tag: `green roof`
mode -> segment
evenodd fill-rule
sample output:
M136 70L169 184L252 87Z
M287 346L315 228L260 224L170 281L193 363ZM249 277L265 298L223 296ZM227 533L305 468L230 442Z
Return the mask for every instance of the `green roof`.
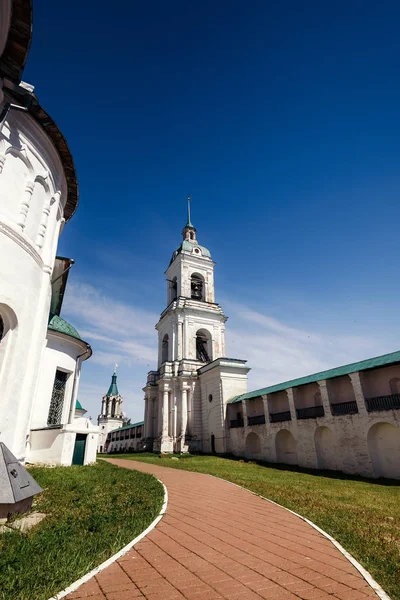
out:
M338 367L300 378L281 383L233 397L227 403L234 403L239 402L244 399L252 399L267 394L284 390L292 387L296 387L323 380L341 376L356 372L400 362L400 350L392 353Z
M48 326L48 330L54 331L65 334L77 339L81 340L80 336L76 329L61 317L57 315L50 315L50 318Z
M187 240L183 240L179 247L175 250L172 256L170 263L171 264L180 253L184 252L188 252L192 253L194 248L199 248L203 256L211 258L210 251L206 248L200 245L195 242L191 242Z
M124 430L125 430L139 426L143 426L144 425L144 421L140 421L142 422L139 422L121 427L121 428L116 429L111 432L114 432Z
M80 400L76 400L76 407L74 407L78 410L84 410L80 402L78 401Z
M109 396L118 396L119 394L118 388L117 385L117 376L115 372L114 373L112 376L112 378L110 386L106 395Z

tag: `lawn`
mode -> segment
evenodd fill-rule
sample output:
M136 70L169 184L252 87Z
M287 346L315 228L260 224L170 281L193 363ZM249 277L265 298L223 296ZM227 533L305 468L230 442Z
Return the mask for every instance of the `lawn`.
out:
M400 600L400 486L398 482L374 481L332 473L302 471L298 469L259 464L232 459L209 456L184 456L177 460L173 460L169 457L160 458L152 454L137 454L133 455L114 455L119 458L127 458L175 468L211 474L238 484L278 503L310 519L340 542L374 577L394 600Z
M31 468L30 472L45 491L36 498L34 509L49 515L41 523L26 534L13 532L0 535L0 600L46 600L67 586L118 551L145 529L157 517L163 502L163 487L156 479L146 474L120 469L104 462L84 467Z

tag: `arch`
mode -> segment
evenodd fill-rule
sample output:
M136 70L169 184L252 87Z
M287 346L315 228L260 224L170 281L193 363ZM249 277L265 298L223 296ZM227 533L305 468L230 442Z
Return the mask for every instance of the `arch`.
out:
M195 337L196 345L196 359L202 362L208 363L212 361L212 341L210 332L204 329L201 329L196 332L196 339Z
M14 334L18 324L17 318L15 313L7 304L0 303L0 380L1 380L3 369L8 361L9 357L12 361L12 351L15 341L15 336Z
M276 456L277 462L282 463L296 465L298 464L297 450L296 445L296 441L291 432L285 429L281 429L276 435L275 442L276 452Z
M177 297L177 277L175 277L170 281L169 282L169 303L176 299Z
M386 422L380 422L371 426L368 432L367 438L368 448L374 471L375 477L382 477L400 479L400 427L394 425Z
M191 299L199 300L200 301L204 301L205 297L205 282L204 278L201 274L197 273L192 273L191 278Z
M43 215L43 212L47 204L49 204L49 186L42 177L37 177L35 180L27 214L24 227L24 233L34 242L36 241Z
M396 377L394 378L393 378L389 381L390 391L391 389L391 394L399 394L400 392L400 378Z
M261 444L259 436L255 432L251 432L247 435L245 444L246 452L246 456L249 458L260 458L261 452Z
M169 338L168 334L165 334L162 341L162 350L161 363L168 361L169 357Z
M314 437L317 459L317 465L319 469L338 470L335 448L335 438L334 434L330 428L326 426L321 426L316 429Z
M7 149L3 168L0 177L0 211L11 220L15 222L19 221L21 205L29 196L26 186L28 182L31 186L31 180L32 166L23 152L12 147Z

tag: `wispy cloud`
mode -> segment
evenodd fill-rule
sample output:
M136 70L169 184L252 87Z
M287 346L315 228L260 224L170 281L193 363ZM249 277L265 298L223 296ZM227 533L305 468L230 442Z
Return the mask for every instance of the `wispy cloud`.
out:
M390 351L390 341L362 332L347 324L339 322L334 330L311 327L300 323L297 327L266 312L226 300L222 305L230 316L226 329L227 353L230 357L247 359L251 371L249 375L249 389L255 389ZM87 403L93 414L97 415L105 388L99 385L99 372L104 383L108 380L112 366L116 361L120 366L124 388L120 390L124 398L125 411L136 420L141 419L143 414L143 396L142 391L147 371L156 367L157 355L157 335L153 327L159 318L157 314L113 299L92 286L73 283L69 286L65 301L64 312L77 326L83 338L92 344L94 351L92 358L84 369L80 395Z

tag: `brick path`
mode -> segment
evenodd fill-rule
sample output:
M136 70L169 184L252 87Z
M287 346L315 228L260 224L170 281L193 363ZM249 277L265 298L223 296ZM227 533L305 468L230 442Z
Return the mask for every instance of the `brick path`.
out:
M163 481L168 489L169 499L166 515L156 527L126 555L68 596L67 600L89 599L94 600L133 600L139 598L150 600L299 600L358 600L378 597L348 560L325 538L305 522L288 512L238 487L206 475L120 459L109 459L113 464L151 473Z

